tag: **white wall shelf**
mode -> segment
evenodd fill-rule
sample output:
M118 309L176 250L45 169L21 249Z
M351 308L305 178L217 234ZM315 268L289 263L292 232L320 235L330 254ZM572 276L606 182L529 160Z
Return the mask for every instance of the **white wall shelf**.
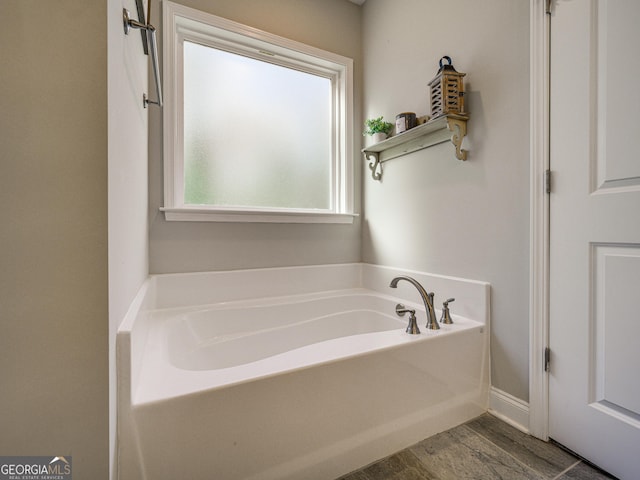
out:
M362 152L367 160L374 180L381 180L382 174L382 163L401 156L451 140L455 147L455 157L460 160L467 160L467 151L461 148L462 140L466 136L468 116L455 114L447 114L431 120L423 124L371 146L364 148Z

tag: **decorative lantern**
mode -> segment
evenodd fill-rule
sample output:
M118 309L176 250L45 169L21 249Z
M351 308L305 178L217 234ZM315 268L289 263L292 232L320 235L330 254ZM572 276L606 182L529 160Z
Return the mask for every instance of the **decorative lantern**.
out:
M464 115L464 98L463 77L467 74L456 71L449 56L443 56L439 62L439 69L436 76L429 82L431 97L431 115L433 119L448 114L459 114ZM448 61L448 65L443 65L443 60Z

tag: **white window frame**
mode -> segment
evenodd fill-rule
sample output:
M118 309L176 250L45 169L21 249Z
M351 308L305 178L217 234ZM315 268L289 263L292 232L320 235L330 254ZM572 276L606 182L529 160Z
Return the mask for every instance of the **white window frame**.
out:
M353 60L348 58L259 30L210 14L168 1L163 1L163 72L165 88L165 100L163 110L164 204L161 208L167 221L208 221L286 223L352 223L354 218L353 151ZM334 133L333 137L332 196L330 209L318 211L302 209L278 208L201 206L185 205L183 190L184 186L183 99L183 47L185 40L218 48L330 78L332 83Z

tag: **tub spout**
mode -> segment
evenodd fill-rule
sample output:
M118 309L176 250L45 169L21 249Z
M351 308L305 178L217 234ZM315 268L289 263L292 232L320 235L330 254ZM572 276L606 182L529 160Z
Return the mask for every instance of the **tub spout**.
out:
M400 276L393 278L389 286L392 288L397 288L397 285L400 280L404 280L415 286L419 293L424 303L428 318L426 328L435 330L440 328L438 323L436 317L433 305L433 301L434 293L427 293L420 283L411 277L407 276Z

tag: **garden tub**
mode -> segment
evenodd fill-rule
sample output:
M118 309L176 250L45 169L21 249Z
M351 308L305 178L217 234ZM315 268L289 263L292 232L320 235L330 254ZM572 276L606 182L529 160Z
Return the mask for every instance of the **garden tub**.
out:
M489 287L486 283L364 264L352 264L150 276L133 304L118 333L119 417L119 478L168 479L178 478L205 479L332 479L478 415L487 409ZM426 330L426 311L414 286L402 281L395 290L388 287L391 279L398 275L409 275L436 294L436 302L452 297L453 325L442 325L441 330ZM398 318L394 308L399 302L415 310L422 333L414 336L405 332L408 316Z

